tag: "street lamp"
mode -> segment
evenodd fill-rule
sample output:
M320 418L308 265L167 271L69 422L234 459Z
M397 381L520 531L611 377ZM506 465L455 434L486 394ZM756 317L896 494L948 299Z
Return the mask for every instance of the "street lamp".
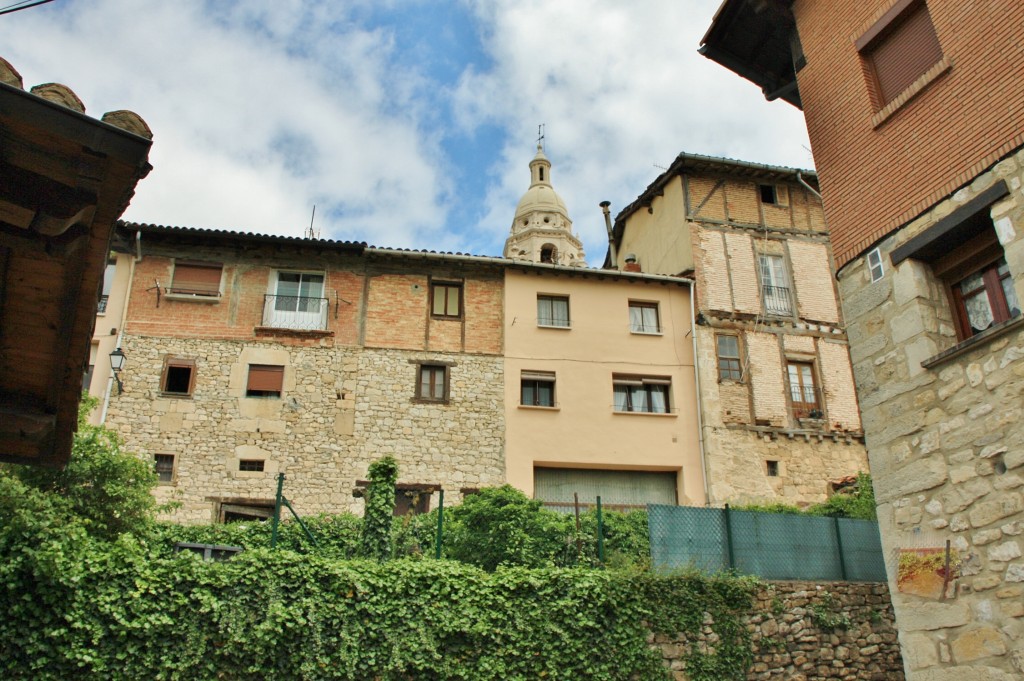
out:
M109 359L110 357L111 368L118 387L118 393L123 394L123 385L119 377L119 374L122 370L126 360L126 356L122 349L119 347L110 353Z

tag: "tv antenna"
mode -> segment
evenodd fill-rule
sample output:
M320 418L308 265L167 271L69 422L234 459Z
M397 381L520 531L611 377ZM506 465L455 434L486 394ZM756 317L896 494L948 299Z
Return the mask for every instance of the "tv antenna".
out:
M319 231L315 230L313 225L315 217L315 209L316 207L314 203L311 218L310 225L305 236L309 239L319 239L320 237Z

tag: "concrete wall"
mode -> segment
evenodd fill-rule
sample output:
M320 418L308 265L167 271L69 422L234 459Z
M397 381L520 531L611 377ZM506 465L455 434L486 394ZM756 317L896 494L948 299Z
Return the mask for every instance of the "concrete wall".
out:
M1024 298L1024 152L1018 152L878 244L886 274L873 284L862 256L841 272L840 285L849 326L851 349L874 478L883 543L889 559L889 579L911 680L1020 679L1024 674L1024 480L1022 397L1024 390L1024 334L1019 317L1002 330L958 345L947 291L929 264L909 259L892 268L891 252L999 180L1006 180L1011 194L991 206L991 214L1020 300ZM898 591L896 563L899 553L943 548L947 540L963 563L946 596Z
M690 322L689 288L677 283L578 276L552 273L523 273L510 268L505 280L505 408L507 428L506 453L508 482L532 495L534 466L611 469L679 471L678 498L680 504L703 504L703 483L697 439L696 402ZM672 381L669 414L621 413L613 410L613 373L669 377ZM556 376L556 408L523 407L520 403L520 376L522 371L553 371ZM537 294L569 296L571 327L549 328L537 326ZM663 333L656 335L630 333L629 300L657 302Z

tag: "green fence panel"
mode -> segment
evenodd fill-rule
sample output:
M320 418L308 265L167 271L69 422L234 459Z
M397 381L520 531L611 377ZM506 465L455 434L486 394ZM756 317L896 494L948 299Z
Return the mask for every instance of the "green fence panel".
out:
M865 520L847 519L838 519L841 535L847 576L850 581L874 581L883 582L887 580L883 552L877 522Z
M797 515L771 514L746 511L728 511L728 523L725 509L648 505L648 520L652 564L659 572L694 567L713 573L733 567L738 573L755 575L767 580L794 580L839 581L845 579L849 581L886 581L885 568L876 522Z

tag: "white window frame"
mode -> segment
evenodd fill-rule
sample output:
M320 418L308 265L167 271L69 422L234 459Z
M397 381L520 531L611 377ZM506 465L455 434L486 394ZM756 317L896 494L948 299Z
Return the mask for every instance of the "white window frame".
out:
M284 328L300 330L326 330L328 310L326 291L327 277L325 271L311 271L282 269L272 271L267 294L274 297L267 299L264 308L264 325L276 328ZM299 276L298 288L295 294L280 293L282 283L280 278L282 274ZM320 277L319 295L307 295L313 291L303 291L305 277ZM312 304L299 305L302 298L319 299L313 310L308 309ZM285 304L285 298L295 298L295 309L289 310ZM297 309L305 306L305 310Z

